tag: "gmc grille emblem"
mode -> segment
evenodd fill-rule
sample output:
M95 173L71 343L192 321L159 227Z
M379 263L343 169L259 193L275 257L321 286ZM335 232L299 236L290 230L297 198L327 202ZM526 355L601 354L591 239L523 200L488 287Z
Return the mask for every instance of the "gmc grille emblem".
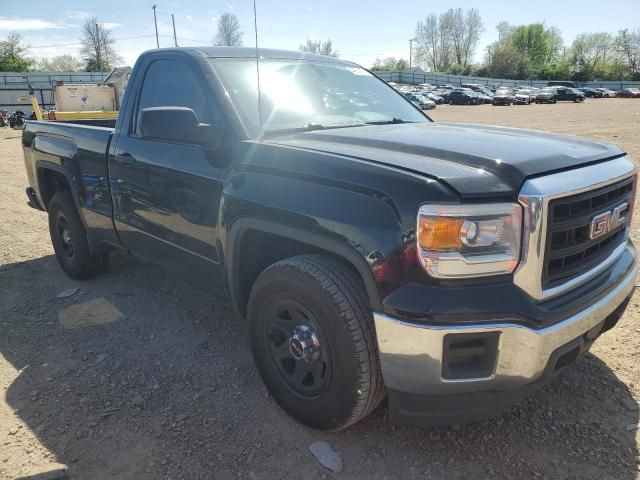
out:
M611 210L600 214L593 217L590 224L590 239L592 240L600 237L617 228L626 222L626 218L622 214L628 207L627 201Z

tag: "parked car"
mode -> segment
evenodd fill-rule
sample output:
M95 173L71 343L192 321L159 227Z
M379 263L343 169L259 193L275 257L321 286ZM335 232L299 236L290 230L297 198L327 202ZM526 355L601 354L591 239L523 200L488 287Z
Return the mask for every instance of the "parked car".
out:
M585 94L576 89L565 87L555 87L556 95L556 101L572 101L576 103L583 102L585 99Z
M553 104L557 103L556 92L550 88L540 89L536 94L535 99L535 103L541 104L544 103L549 103Z
M585 87L579 87L581 88L577 88L577 90L581 91L586 97L597 98L603 98L604 96L603 92L597 89Z
M617 92L609 89L607 88L596 88L596 90L600 91L603 93L603 97L608 98L614 98L617 96Z
M481 98L472 91L468 89L458 89L450 92L448 96L447 100L450 105L477 105L481 103Z
M110 128L28 120L22 138L29 205L46 212L53 249L61 268L73 279L88 279L106 271L111 249L121 249L226 295L239 321L244 319L256 368L272 398L296 420L316 429L339 430L365 418L387 397L391 420L412 423L460 423L495 416L549 382L556 373L582 356L602 333L614 327L632 296L637 276L636 254L630 235L637 180L635 162L616 146L586 139L492 126L434 123L379 79L352 62L294 52L232 47L156 49L140 55L130 76L117 123ZM327 91L357 92L359 108L343 102L324 103ZM254 95L257 82L256 53L266 74L260 80L260 95ZM224 336L226 331L211 324L211 334ZM598 366L585 361L580 370ZM108 281L118 285L118 271Z
M446 102L449 94L452 90L444 89L436 89L431 92L431 93L441 97L443 98L444 102Z
M563 87L576 88L577 86L575 82L569 81L550 81L547 83L547 87L554 87L558 86Z
M492 98L492 104L495 106L504 105L511 106L514 102L514 97L511 90L502 88L497 90Z
M476 86L478 87L472 89L480 98L482 102L483 103L487 104L491 104L492 102L493 96L493 92L492 92L485 87L483 86Z
M432 101L437 104L443 104L445 100L442 96L438 95L433 91L426 93L426 97Z
M409 100L422 110L427 110L435 108L436 104L434 102L423 96L415 93L406 93L405 96Z
M529 90L522 89L517 91L514 97L514 102L515 104L530 105L532 102L532 95L530 90Z
M419 100L421 107L419 107L423 110L428 110L435 109L436 107L436 103L429 98L427 94L419 94L415 95Z
M640 90L636 88L624 88L626 89L622 89L617 92L617 97L622 98L640 98Z

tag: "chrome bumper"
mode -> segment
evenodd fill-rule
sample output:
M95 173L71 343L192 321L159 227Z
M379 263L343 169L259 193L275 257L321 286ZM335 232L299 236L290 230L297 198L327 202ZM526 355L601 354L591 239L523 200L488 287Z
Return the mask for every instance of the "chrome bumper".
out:
M420 395L441 395L482 391L496 391L513 389L527 385L542 376L553 352L583 335L603 321L630 295L635 285L637 267L634 261L634 266L606 296L584 310L552 326L537 331L508 321L478 326L442 326L410 324L374 311L374 317L384 381L388 388L401 392ZM488 377L459 380L447 380L442 377L442 365L444 338L446 334L477 333L500 332L498 356L494 373ZM635 256L634 248L627 246L630 252Z

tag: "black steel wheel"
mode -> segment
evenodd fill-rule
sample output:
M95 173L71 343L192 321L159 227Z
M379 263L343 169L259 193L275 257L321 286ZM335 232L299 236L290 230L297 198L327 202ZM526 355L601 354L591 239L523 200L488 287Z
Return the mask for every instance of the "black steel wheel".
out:
M61 252L66 259L72 260L74 256L73 240L73 236L70 229L68 219L63 211L58 211L57 213L55 226L57 234L60 240Z
M68 189L57 193L52 197L48 205L49 223L50 236L57 260L67 275L75 279L84 279L92 277L101 273L106 269L108 261L108 253L93 254L90 248L85 228L79 215L72 194Z
M347 266L338 260L325 255L303 255L279 261L261 272L252 288L249 301L248 314L250 342L256 366L267 388L277 403L291 416L305 425L322 430L338 430L353 424L371 413L381 402L386 392L382 380L372 315L361 279Z
M285 384L290 388L291 392L303 398L317 398L325 392L330 382L332 369L330 347L320 325L310 310L297 300L284 298L276 300L269 306L264 324L265 329L263 337L275 369Z

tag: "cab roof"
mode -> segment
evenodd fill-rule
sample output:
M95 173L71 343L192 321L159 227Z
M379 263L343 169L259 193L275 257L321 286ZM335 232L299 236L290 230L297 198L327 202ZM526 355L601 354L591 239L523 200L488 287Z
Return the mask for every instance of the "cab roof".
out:
M258 52L259 57L264 58L293 59L302 59L337 63L344 64L352 64L352 63L335 57L316 55L298 51L293 51L261 48L257 49L249 47L192 47L211 58L256 58Z

